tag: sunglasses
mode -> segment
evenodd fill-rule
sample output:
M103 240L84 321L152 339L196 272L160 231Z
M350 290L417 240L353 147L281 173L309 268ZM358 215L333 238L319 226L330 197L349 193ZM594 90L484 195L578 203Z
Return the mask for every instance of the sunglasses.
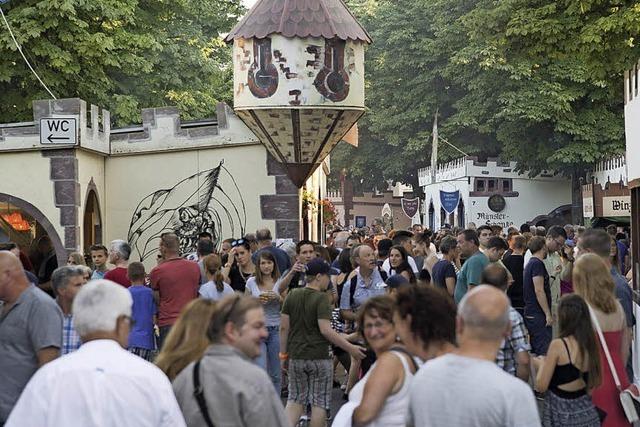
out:
M231 242L231 246L232 248L235 247L242 245L243 245L248 242L243 238L237 240L235 240Z

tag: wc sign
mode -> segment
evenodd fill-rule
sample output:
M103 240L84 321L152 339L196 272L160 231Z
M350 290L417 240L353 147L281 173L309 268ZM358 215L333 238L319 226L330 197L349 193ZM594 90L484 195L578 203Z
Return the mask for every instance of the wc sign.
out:
M49 117L49 118L40 118L40 144L45 145L61 144L68 145L76 145L77 141L77 121L76 117Z

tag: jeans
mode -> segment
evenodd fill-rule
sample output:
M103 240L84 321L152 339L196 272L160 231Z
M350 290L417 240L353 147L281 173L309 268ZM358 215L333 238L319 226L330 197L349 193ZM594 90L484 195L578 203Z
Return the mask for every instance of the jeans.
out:
M256 360L257 364L266 370L270 377L278 395L280 395L281 389L281 366L279 356L280 347L279 326L267 326L268 336L261 346L261 354Z

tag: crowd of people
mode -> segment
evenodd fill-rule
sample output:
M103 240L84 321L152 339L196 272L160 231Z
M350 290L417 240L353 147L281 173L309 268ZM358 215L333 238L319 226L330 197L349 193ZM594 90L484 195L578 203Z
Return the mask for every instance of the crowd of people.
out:
M181 253L179 238L171 232L160 236L156 264L149 272L141 262L130 262L131 248L124 239L90 247L89 254L71 253L66 266L56 267L48 257L41 272L34 272L16 244L0 247L0 426L296 426L302 421L316 427L332 422L336 426L630 426L619 399L619 389L630 387L631 331L634 324L628 238L621 230L567 226L504 228L497 226L471 224L467 229L444 227L435 234L417 224L409 230L367 232L334 230L323 245L307 240L274 242L269 229L216 243L209 232L200 233L193 253ZM330 414L333 390L342 388L344 403L336 414Z

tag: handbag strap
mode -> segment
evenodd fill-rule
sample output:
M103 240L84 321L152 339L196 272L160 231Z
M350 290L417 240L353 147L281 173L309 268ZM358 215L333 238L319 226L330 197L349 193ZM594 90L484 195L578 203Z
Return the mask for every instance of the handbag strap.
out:
M394 347L390 348L390 351L394 351L399 352L409 357L412 366L415 372L419 371L419 367L416 362L412 355L405 349L402 347Z
M203 389L201 385L200 379L200 375L199 371L201 359L200 359L195 362L193 373L194 396L205 421L208 427L215 427L215 426L210 417Z
M610 370L616 386L619 392L622 392L622 389L620 381L607 344L598 320L591 306L587 304L593 324L594 324L601 346L604 352L607 359Z

